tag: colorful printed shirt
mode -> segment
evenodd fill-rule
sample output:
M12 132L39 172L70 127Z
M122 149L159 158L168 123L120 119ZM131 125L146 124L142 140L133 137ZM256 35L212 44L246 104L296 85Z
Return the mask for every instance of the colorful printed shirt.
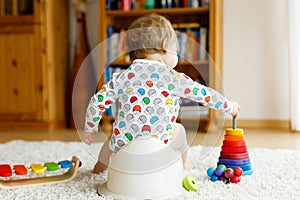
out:
M149 137L153 137L158 139L165 144L169 144L174 135L175 123L178 116L179 106L179 101L180 97L187 98L191 100L196 101L205 106L216 109L226 113L230 113L232 109L232 103L219 93L212 89L193 81L190 77L171 68L165 64L160 62L141 59L136 59L128 69L123 71L117 78L109 81L92 97L88 106L86 114L85 131L88 132L98 131L98 126L103 114L114 102L118 102L118 111L113 124L113 131L109 146L112 151L116 152L135 138L140 136Z

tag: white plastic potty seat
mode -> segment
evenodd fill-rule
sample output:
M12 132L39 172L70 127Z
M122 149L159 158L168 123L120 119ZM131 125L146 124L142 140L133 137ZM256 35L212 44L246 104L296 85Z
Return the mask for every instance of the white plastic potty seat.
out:
M101 186L98 190L99 194L109 195L116 199L163 199L177 196L182 192L183 166L180 153L175 151L168 144L167 146L163 144L156 139L150 138L137 138L127 145L118 152L111 155L108 171L108 178L106 183Z

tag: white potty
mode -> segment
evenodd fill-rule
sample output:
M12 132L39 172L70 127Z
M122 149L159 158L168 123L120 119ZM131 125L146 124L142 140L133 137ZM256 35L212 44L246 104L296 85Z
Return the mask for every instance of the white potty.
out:
M110 164L108 170L108 177L107 182L98 189L98 194L109 195L116 199L165 199L180 195L180 194L183 189L182 185L183 175L183 166L181 157L179 153L175 151L169 146L164 145L156 139L148 138L147 139L141 138L137 138L118 152L111 155L110 160Z

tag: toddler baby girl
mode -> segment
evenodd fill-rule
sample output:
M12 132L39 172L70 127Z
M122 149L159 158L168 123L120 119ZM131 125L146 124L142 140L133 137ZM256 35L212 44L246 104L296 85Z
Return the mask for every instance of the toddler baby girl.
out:
M179 49L176 34L168 20L164 17L157 14L151 14L139 18L131 25L126 34L126 43L133 61L129 68L123 71L118 77L107 82L91 99L87 109L86 116L84 141L89 144L92 142L92 133L98 131L98 125L105 110L110 107L113 103L118 102L118 111L113 124L113 132L110 138L106 141L102 147L99 155L99 159L94 168L95 173L101 172L106 169L109 162L109 158L112 152L116 152L129 143L138 137L147 137L155 138L165 145L169 145L176 150L181 152L184 166L187 170L193 166L187 160L187 149L188 147L185 128L181 124L176 122L179 109L179 101L180 97L186 98L196 101L205 106L236 116L240 109L238 104L230 101L214 90L198 83L194 81L188 76L173 69L177 65L178 61L177 53Z

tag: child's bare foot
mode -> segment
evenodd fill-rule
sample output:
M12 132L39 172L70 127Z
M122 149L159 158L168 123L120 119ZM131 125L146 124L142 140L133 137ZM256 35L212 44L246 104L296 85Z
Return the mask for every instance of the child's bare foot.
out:
M191 163L187 161L183 164L185 170L190 170L194 168L194 165Z
M97 173L95 174L101 173L108 168L107 167L107 166L102 163L99 161L95 164L93 171L93 173Z

